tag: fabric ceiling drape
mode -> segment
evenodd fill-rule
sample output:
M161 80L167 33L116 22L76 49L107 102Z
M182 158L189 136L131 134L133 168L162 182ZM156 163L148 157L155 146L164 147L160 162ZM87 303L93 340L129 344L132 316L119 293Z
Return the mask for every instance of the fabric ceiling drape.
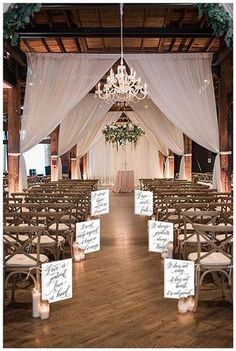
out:
M170 121L185 134L195 142L209 150L218 153L213 170L214 185L221 191L220 180L219 153L219 133L214 92L211 68L212 58L212 53L207 53L187 54L138 54L134 55L129 54L125 55L125 59L129 66L134 68L139 74L144 82L146 82L149 88L149 94L152 100Z
M29 53L27 56L27 62L28 66L24 107L22 120L20 150L22 154L37 144L54 130L68 114L85 96L114 63L118 59L119 55L87 54L41 54ZM27 186L27 180L26 176L23 155L20 158L20 189Z
M58 154L61 156L68 151L81 139L88 134L89 131L101 121L112 105L112 103L107 103L100 99L94 97L94 94L87 94L77 105L75 108L70 111L60 125L59 138Z

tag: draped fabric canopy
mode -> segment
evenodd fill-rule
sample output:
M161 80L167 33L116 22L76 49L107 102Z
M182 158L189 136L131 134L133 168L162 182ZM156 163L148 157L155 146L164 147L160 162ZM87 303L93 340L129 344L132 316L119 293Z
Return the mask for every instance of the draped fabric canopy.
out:
M28 66L25 97L23 115L21 126L21 132L20 151L23 153L39 143L44 138L54 130L68 114L87 94L103 76L119 57L118 55L76 54L39 54L29 53L27 56L27 62ZM21 155L20 162L20 191L23 187L27 187L27 182L24 158Z
M140 54L134 55L129 54L125 55L125 59L129 66L135 69L149 88L149 94L152 100L170 121L185 134L194 141L200 145L213 152L219 153L219 134L217 116L211 67L212 57L212 53L192 54L187 54ZM220 175L219 158L217 156L214 169L214 185L220 188Z
M104 125L118 116L111 117L107 112L110 106L87 94L113 64L118 59L118 55L65 54L29 54L25 101L21 135L21 154L38 143L45 137L61 122L61 128L59 146L59 154L63 154L76 144L78 158L100 143L102 129ZM156 163L159 148L166 156L169 149L179 155L183 155L183 133L202 146L214 152L219 153L219 143L218 126L211 69L212 54L133 54L124 56L129 66L134 68L147 84L150 98L135 104L131 104L134 112L129 114L131 119L139 122L146 132L146 136L140 142L146 150L151 144L156 155L153 159ZM219 190L219 157L216 157L214 172L214 179L218 181ZM182 156L181 169L183 169L184 158Z
M94 94L87 94L75 107L66 117L60 124L58 154L61 156L72 148L80 140L88 135L91 130L91 126L95 126L103 119L105 114L109 110L113 103L106 103L100 99L94 97Z

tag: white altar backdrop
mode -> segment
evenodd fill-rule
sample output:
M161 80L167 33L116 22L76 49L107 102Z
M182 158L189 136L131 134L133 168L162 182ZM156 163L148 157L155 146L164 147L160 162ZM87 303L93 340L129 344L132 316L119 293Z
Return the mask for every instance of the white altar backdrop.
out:
M98 178L103 185L113 185L117 171L120 170L134 170L135 185L139 184L138 178L149 178L160 177L160 169L158 151L157 146L149 140L148 136L145 135L140 138L136 147L134 145L130 144L118 148L118 150L110 143L106 143L103 135L99 140L88 152L88 172L89 178Z

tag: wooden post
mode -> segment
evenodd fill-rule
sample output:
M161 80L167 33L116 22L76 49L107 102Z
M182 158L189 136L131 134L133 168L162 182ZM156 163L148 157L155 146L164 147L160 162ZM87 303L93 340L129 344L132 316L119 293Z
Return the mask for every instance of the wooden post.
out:
M159 155L159 157L160 171L163 178L164 170L164 156L162 152L158 151Z
M88 160L87 155L86 153L83 157L83 179L88 179Z
M51 181L58 181L58 148L59 126L50 134L51 140Z
M222 191L231 191L231 183L232 161L232 135L233 131L232 126L232 102L233 98L232 91L232 85L233 73L232 69L233 65L232 55L228 55L221 64L220 69L219 96L219 130L220 152L221 179Z
M76 157L77 145L76 145L71 149L70 154L70 158L71 156L70 160L72 161L70 161L71 167L71 179L78 179L77 168L77 161Z
M20 82L18 81L16 86L8 90L8 175L9 193L15 192L19 191L19 167L20 145L20 102L21 104L20 97Z
M192 140L188 137L185 134L184 137L184 150L185 168L185 178L190 181L192 180Z
M62 173L64 173L69 174L70 166L70 151L67 152L61 156L62 168Z
M169 161L169 178L174 178L174 154L173 152L169 150L169 157L168 155Z

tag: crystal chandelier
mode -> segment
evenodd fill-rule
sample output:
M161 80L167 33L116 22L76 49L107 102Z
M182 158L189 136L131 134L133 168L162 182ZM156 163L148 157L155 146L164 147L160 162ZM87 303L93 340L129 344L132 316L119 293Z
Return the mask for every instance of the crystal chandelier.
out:
M110 102L121 104L125 102L133 102L135 103L143 99L147 96L147 87L146 83L142 86L140 77L136 77L136 71L134 71L132 67L130 70L130 73L128 74L126 65L124 64L123 45L123 4L120 4L120 11L121 33L121 58L120 65L118 65L117 72L118 73L114 74L112 67L105 83L102 88L100 81L95 92L95 95L109 103Z

